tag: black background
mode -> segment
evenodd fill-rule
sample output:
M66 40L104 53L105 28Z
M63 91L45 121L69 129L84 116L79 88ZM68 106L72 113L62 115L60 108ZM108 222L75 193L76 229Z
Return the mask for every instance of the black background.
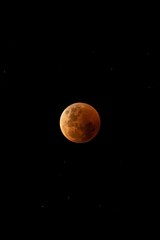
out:
M1 53L0 59L2 139L1 175L3 208L7 213L12 215L11 219L18 215L20 220L29 217L29 222L39 223L39 226L55 226L61 229L65 226L69 227L77 222L103 224L108 220L112 223L113 219L118 219L119 225L123 216L138 220L156 212L158 173L157 175L159 137L158 133L159 113L159 67L157 59L159 54L157 46L158 40L158 34L156 30L157 14L150 7L116 6L112 5L102 6L76 7L70 6L44 6L29 8L29 12L24 7L8 21L7 17L3 19L4 30L0 49ZM59 123L60 114L68 105L79 101L88 103L97 109L101 118L101 129L96 138L85 144L77 144L69 142L60 132Z

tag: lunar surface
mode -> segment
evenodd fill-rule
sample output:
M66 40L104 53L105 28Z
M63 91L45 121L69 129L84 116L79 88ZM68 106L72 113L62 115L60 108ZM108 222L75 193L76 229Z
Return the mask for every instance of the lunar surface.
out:
M94 138L96 136L99 131L101 122L100 117L97 111L90 105L86 103L78 102L70 105L63 111L60 117L60 127L61 131L66 138L71 141L77 143L82 143L87 142Z

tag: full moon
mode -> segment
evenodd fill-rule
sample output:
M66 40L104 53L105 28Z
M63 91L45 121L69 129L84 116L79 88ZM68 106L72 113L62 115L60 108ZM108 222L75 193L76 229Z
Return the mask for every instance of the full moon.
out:
M66 138L71 141L75 143L84 143L89 141L95 137L99 131L101 122L100 117L98 113L95 108L88 104L86 103L78 102L70 105L66 108L65 108L60 117L60 127L61 131Z

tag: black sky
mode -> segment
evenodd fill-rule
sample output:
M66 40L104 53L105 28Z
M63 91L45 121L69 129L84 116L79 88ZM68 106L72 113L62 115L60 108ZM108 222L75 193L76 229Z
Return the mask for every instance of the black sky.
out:
M120 218L133 215L139 217L155 211L153 204L157 199L156 187L158 180L157 170L158 162L157 148L158 144L159 102L159 64L157 60L159 55L157 46L158 36L156 29L157 15L153 15L152 10L139 9L136 13L128 7L128 11L120 11L112 6L111 11L104 8L72 11L58 10L53 13L47 7L39 12L35 10L28 15L21 12L19 18L9 22L4 29L0 51L1 107L2 131L2 184L5 210L9 212L19 213L22 217L29 213L30 217L45 224L45 218L49 226L56 218L58 223L65 224L79 218L100 219ZM101 120L101 129L96 138L85 144L75 144L68 141L60 132L59 123L60 114L69 104L80 101L88 103L94 106L100 114Z

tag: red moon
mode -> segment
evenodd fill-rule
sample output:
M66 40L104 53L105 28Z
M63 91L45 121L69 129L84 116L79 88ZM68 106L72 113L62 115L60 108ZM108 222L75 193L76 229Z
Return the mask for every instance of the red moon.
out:
M88 104L86 103L78 102L70 105L66 108L65 108L60 117L60 127L61 131L66 138L72 142L77 143L84 143L89 141L95 137L98 133L100 129L101 120L99 115L95 108Z

